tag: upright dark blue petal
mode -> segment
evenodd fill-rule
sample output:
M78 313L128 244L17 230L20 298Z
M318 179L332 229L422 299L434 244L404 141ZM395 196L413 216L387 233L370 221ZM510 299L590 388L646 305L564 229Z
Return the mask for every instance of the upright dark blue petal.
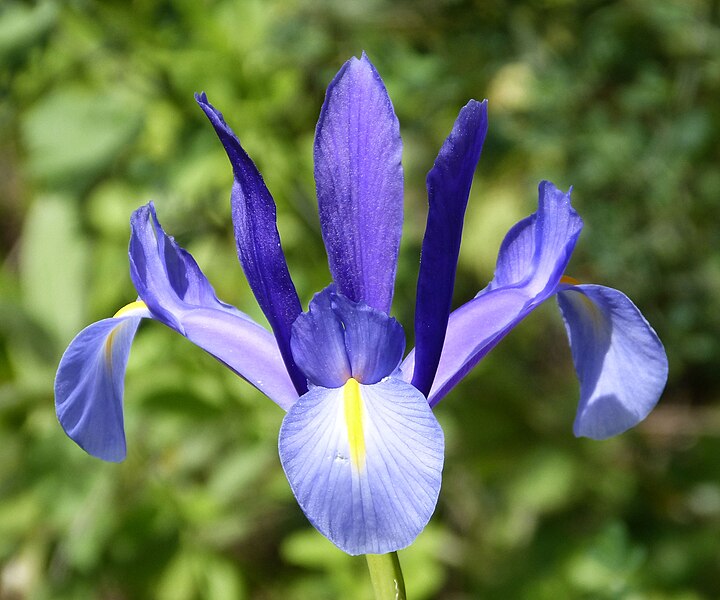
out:
M460 247L464 217L473 177L487 131L487 101L479 102L472 100L460 112L451 133L445 141L427 178L429 209L427 225L422 247L420 267L418 279L415 321L416 346L415 351L415 368L412 382L426 397L430 390L440 357L451 307L457 263Z
M597 285L562 285L557 296L571 346L574 365L580 382L580 401L574 427L575 435L601 439L616 435L634 426L644 419L655 406L665 386L668 372L667 357L658 336L633 303L620 291Z
M362 301L381 312L390 313L403 217L403 173L401 163L402 144L399 132L399 125L383 82L365 54L360 59L353 58L344 65L329 86L317 126L314 149L315 173L321 226L332 275L340 293L357 302Z
M291 326L302 310L298 296L290 276L282 249L276 222L276 206L257 168L242 147L237 137L224 120L222 114L208 102L206 94L196 94L196 100L210 121L225 149L233 169L234 181L231 196L232 215L239 259L254 294L272 328L291 377L300 395L306 390L305 379L294 364L290 347Z

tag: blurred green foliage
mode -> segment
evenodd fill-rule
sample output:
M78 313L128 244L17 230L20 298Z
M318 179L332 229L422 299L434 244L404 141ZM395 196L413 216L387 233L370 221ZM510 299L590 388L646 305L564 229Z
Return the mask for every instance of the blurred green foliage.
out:
M126 258L130 212L152 198L165 228L193 253L222 298L263 321L235 259L228 207L231 169L191 94L204 89L226 117L256 161L278 203L279 226L293 277L304 302L330 281L313 200L312 137L326 86L346 58L366 50L384 78L400 119L405 146L406 223L394 310L412 338L413 296L425 216L424 177L459 108L470 98L490 98L490 129L468 210L456 296L459 305L489 281L499 242L510 225L535 209L535 186L543 177L574 188L574 203L587 223L570 271L575 277L620 288L633 298L664 339L671 362L670 383L659 408L635 431L604 443L573 439L571 425L578 392L562 328L554 307L543 307L505 340L436 411L447 435L446 471L437 514L414 546L400 553L411 598L698 600L717 597L720 548L720 4L717 0L346 0L3 1L0 8L0 599L365 599L371 594L363 560L343 555L309 526L293 499L277 459L276 436L283 412L202 352L158 324L143 326L133 349L125 386L129 458L118 466L91 459L64 436L53 413L52 381L59 356L76 331L134 299Z

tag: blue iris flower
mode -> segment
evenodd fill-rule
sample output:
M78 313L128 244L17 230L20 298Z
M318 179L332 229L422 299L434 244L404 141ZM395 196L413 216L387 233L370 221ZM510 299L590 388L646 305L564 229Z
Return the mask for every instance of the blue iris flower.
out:
M233 307L221 302L193 258L162 230L152 203L138 209L131 218L130 273L139 298L112 317L88 326L71 343L60 362L55 385L57 417L67 434L90 454L109 461L122 461L126 453L122 406L124 374L133 337L142 317L160 321L208 352L287 411L279 435L279 457L295 496L313 526L349 554L386 553L408 546L427 524L437 504L443 464L444 437L431 409L525 316L551 296L557 296L580 383L580 401L574 428L576 435L600 439L623 432L646 417L658 400L667 378L667 361L661 341L633 303L623 293L600 285L583 285L563 275L583 224L565 194L546 181L540 185L538 211L511 228L500 249L494 280L471 300L451 313L451 302L464 215L473 176L487 130L487 102L470 101L461 111L428 176L429 211L420 264L415 319L416 346L404 359L405 337L401 326L390 314L403 216L403 179L399 125L382 80L366 56L348 61L330 84L317 126L314 149L315 173L321 228L334 283L311 299L308 312L303 312L280 245L274 202L257 169L221 116L202 93L195 97L224 145L234 172L231 206L239 259L272 333Z

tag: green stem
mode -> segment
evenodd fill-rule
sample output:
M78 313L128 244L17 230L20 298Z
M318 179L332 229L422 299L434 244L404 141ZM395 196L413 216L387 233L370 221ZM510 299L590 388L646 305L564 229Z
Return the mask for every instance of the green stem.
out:
M406 600L406 594L404 581L398 557L396 552L385 554L367 554L366 558L370 574L372 584L376 600Z

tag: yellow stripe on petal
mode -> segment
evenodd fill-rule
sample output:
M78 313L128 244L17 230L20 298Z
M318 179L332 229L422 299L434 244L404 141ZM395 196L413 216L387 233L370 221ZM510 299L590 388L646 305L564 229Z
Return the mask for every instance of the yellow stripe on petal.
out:
M363 410L361 394L359 383L353 378L350 378L344 386L343 391L345 416L347 429L351 462L358 471L364 470L366 453L363 426Z
M112 369L112 357L113 343L117 327L111 331L105 342L105 350L104 355L106 364L108 369ZM138 300L130 303L118 310L113 316L113 318L117 318L125 316L131 311L141 309L147 309L146 304L142 301Z
M572 277L565 275L563 275L560 280L560 283L564 284L573 285L580 285L581 283L580 281Z
M145 309L147 308L146 304L142 301L138 300L130 303L126 305L117 311L113 316L113 318L117 318L123 316L127 313L133 310L140 309Z

